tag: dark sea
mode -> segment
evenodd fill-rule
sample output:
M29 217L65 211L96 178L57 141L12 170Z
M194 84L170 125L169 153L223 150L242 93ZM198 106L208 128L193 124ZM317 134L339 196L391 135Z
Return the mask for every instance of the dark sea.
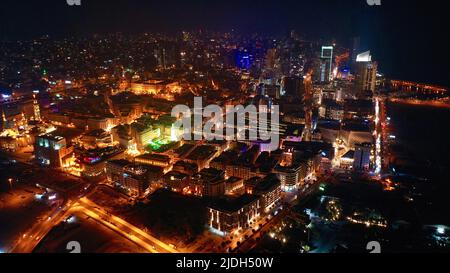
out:
M450 163L450 108L412 105L405 104L389 103L387 109L388 114L391 118L391 129L396 136L399 144L404 150L405 154L418 161L423 162L427 161L431 163L432 167L436 167L442 171L446 168L447 173L449 171Z
M416 211L427 222L450 224L450 215L447 210L448 206L448 199L450 196L450 108L415 105L392 103L387 103L387 112L391 119L391 124L390 129L395 136L397 144L392 148L391 152L402 159L403 163L410 164L409 168L405 169L407 174L420 176L428 179L427 183L423 186L424 198L424 205Z

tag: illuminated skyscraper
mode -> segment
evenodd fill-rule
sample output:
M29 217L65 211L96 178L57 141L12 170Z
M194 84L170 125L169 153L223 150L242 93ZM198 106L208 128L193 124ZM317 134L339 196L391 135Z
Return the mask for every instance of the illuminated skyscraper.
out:
M36 93L34 94L33 95L33 101L34 117L35 121L41 121L41 117L39 104L36 97Z
M320 73L320 79L319 77L320 82L328 82L332 80L332 74L333 54L333 50L334 50L333 46L322 46L321 54L321 58L319 71Z
M304 98L305 110L305 126L303 138L306 141L311 141L313 124L312 124L313 96L312 75L312 70L305 75L304 80L304 84L305 94Z
M358 95L364 94L368 92L375 92L376 84L377 66L377 62L372 61L372 57L369 51L362 53L358 55L356 59L355 74L355 83L354 87L355 89L355 93Z
M281 76L282 75L281 71L281 67L279 53L276 49L269 49L266 55L265 63L265 67L263 75L263 78L268 79L274 80L278 80Z
M166 51L165 48L159 48L154 50L154 56L157 62L158 66L158 67L166 69L167 67L166 55Z

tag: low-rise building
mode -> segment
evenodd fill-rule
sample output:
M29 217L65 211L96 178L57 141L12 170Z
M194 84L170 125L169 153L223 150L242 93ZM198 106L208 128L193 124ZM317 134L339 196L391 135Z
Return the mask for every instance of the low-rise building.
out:
M109 131L114 127L118 125L118 120L114 117L112 115L109 117L92 117L87 119L87 125L90 131L91 130L100 130Z
M247 229L250 225L250 223L260 215L260 202L258 196L250 195L242 195L242 196L231 198L221 198L212 200L207 208L207 222L209 227L219 233L225 236L231 234L235 231L242 229Z
M145 154L135 157L135 162L139 164L150 165L157 166L165 168L168 168L171 164L171 158L168 156L160 154L152 153L148 154Z
M172 191L181 193L182 192L189 186L190 178L190 176L176 171L171 171L164 175L162 179L163 186L168 189L172 190Z
M239 155L236 151L232 150L230 150L223 152L221 155L214 159L210 162L210 167L221 170L226 171L227 171L227 166L231 165L236 159Z
M174 150L174 155L176 159L181 160L186 158L196 147L197 146L193 144L189 144L187 143Z
M44 134L36 137L34 148L36 160L37 160L39 164L50 167L58 168L62 168L65 164L68 159L73 155L73 146L68 146L65 138L63 137L50 134Z
M192 176L200 171L197 165L198 164L182 161L180 160L174 164L172 170L175 171L186 174L190 176Z
M344 106L341 104L333 100L324 100L322 103L321 107L319 109L319 114L321 118L324 118L332 120L337 120L339 121L344 119Z
M241 192L244 188L244 179L235 177L229 177L225 182L225 193L228 195Z
M262 213L268 213L274 209L281 200L281 193L282 193L280 180L278 179L276 175L268 175L268 176L260 180L253 190L253 194L254 194L260 197L260 202Z
M364 121L346 121L343 125L340 133L340 137L348 148L353 149L355 148L355 145L362 143L374 143L373 131L370 124Z
M258 170L255 165L255 162L258 157L260 153L260 148L258 145L254 145L247 151L243 153L235 160L230 163L226 168L226 173L228 177L237 177L245 179L245 180L258 175Z
M295 163L288 165L283 165L281 164L277 165L274 171L277 175L281 182L282 189L287 192L292 191L298 188L302 180L306 175L306 171L304 167L299 162L295 162Z
M112 138L111 134L101 129L97 129L99 130L92 130L82 135L79 141L81 145L88 149L94 149L98 147L103 147L108 146L112 144Z
M219 170L211 168L204 169L196 174L191 178L190 189L192 193L199 196L210 197L217 197L225 195L225 173Z
M149 187L153 183L158 183L162 177L164 173L163 168L155 166L147 166L135 164L126 160L114 160L106 162L106 172L108 181L115 187L123 189L128 192L129 195L135 197L143 197Z
M348 169L352 169L354 164L354 158L355 152L352 150L350 150L340 158L340 168L350 170Z
M139 150L145 150L146 147L155 139L161 136L161 130L150 125L147 125L135 122L131 126L131 135L135 141Z
M214 158L217 153L217 149L213 146L207 145L203 145L195 148L185 160L185 161L197 164L198 165L200 169L202 169L208 166L209 162Z

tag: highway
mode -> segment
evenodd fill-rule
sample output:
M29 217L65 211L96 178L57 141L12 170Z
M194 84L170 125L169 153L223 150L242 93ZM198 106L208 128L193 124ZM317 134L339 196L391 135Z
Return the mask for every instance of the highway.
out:
M81 206L77 208L78 211L83 213L101 224L118 233L122 236L131 241L150 252L151 253L159 253L153 245L149 244L140 238L129 233L127 233L128 231L123 226L119 226L111 221L107 218L102 216L95 212L85 207Z
M56 209L51 212L49 218L43 219L36 223L27 233L23 235L11 249L10 253L31 253L34 249L50 231L53 228L72 214L76 212L81 212L129 240L152 253L176 253L178 252L166 244L153 237L136 227L117 217L107 213L100 209L93 203L86 198L82 198L79 202L71 205L67 205L61 209Z
M101 209L93 202L86 198L81 198L79 202L81 207L80 211L97 221L120 234L124 237L144 248L148 250L152 253L178 253L177 251L168 245L161 241L150 235L144 231L120 218L109 213Z
M57 208L51 211L47 216L43 217L27 232L21 236L11 248L9 252L14 253L31 253L34 249L51 230L53 228L70 215L74 205L70 202L68 202L61 208Z

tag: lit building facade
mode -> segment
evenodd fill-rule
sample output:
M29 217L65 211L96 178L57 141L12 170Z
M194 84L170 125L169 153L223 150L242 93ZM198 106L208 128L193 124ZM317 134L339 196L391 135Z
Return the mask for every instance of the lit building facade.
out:
M240 165L236 165L232 164L233 165L228 165L226 168L226 175L229 177L238 177L244 179L244 180L249 179L257 175L256 171L257 171L253 166L249 165L243 165L245 164Z
M333 55L333 50L334 50L333 46L322 46L321 52L320 65L319 71L320 73L320 82L325 83L330 82L332 79L332 75Z
M254 194L260 197L260 202L262 213L267 213L274 209L281 200L281 192L282 194L281 184L280 180L274 175L270 175L260 181L253 190L253 194Z
M114 160L106 162L106 173L108 182L114 186L123 189L127 191L131 196L139 198L144 196L147 190L152 183L159 183L164 173L163 168L154 166L147 166L135 164L126 160Z
M232 194L238 192L242 189L244 188L244 179L235 177L230 177L225 183L225 188L226 194Z
M293 165L287 166L278 165L274 170L281 182L281 186L283 190L287 192L292 191L298 188L302 180L302 177L305 177L306 173L306 171L302 165L298 163L294 163Z
M242 195L242 196L235 198L216 199L207 207L207 221L208 225L211 229L216 231L224 236L232 234L233 232L248 228L251 222L260 215L260 202L258 196L248 195Z
M194 194L199 196L210 197L219 197L225 195L225 173L220 170L210 168L204 169L192 177L190 185L190 191Z
M139 156L135 157L135 163L147 165L159 166L160 167L166 168L170 166L171 164L171 159L169 156L158 154L146 154Z
M54 136L50 134L47 134L36 137L35 144L35 157L39 164L50 167L57 168L62 168L65 164L66 160L72 155L73 151L73 147L68 147L65 138L58 136Z
M356 94L363 94L367 92L375 92L376 86L376 78L378 66L377 62L372 61L372 56L370 55L370 51L358 54L355 67L355 90Z
M175 192L181 193L182 192L189 186L190 176L187 175L179 172L173 171L171 171L163 176L162 181L164 187L171 190Z

